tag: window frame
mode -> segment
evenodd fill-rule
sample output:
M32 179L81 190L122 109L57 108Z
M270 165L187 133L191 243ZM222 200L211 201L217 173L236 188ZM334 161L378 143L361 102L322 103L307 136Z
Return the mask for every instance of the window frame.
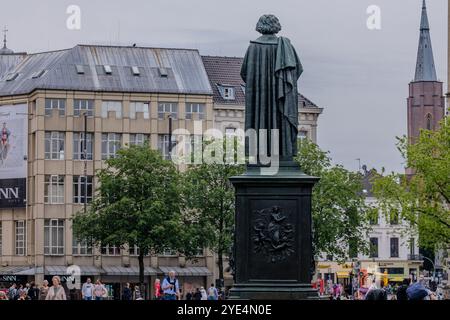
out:
M115 158L117 156L117 152L122 148L122 134L120 133L102 133L102 155L101 159L106 160L111 158ZM113 152L109 152L112 147L114 150Z
M84 159L84 132L73 132L73 160L93 160L93 147L94 133L90 132L87 133L86 138L87 145L86 156L87 159Z
M45 131L44 134L45 160L65 160L65 132L59 131Z
M92 99L74 99L73 102L73 111L74 117L79 117L83 116L83 113L86 112L88 117L93 117L94 115L94 105L95 101Z
M53 109L56 109L60 111L58 113L60 117L64 117L66 114L66 99L60 98L45 98L44 113L46 117L51 117L53 114ZM57 103L56 104L56 105L53 104Z
M197 120L197 119L193 119L194 114L198 115L198 121L199 120L204 120L206 117L206 104L204 103L194 103L188 102L190 103L186 103L185 110L185 119L190 120Z
M65 219L44 219L44 256L63 256L65 252ZM56 236L56 239L53 238ZM60 241L62 242L60 245ZM53 224L56 223L56 225Z
M44 175L44 204L64 204L65 196L65 175ZM59 187L62 186L62 192Z
M178 118L178 103L176 102L158 102L158 110L157 108L158 115L158 119L161 120L165 119L166 114L170 113L171 116L173 120L177 120Z
M24 220L16 220L15 223L15 255L20 256L25 256L26 254L26 221ZM22 239L18 239L21 235ZM18 232L21 231L20 233Z
M85 204L84 200L85 196L83 190L85 185L84 180L85 177L87 180L87 194L86 196L87 200L86 204L92 202L93 198L93 176L87 175L89 176L79 175L73 175L73 203L76 204Z

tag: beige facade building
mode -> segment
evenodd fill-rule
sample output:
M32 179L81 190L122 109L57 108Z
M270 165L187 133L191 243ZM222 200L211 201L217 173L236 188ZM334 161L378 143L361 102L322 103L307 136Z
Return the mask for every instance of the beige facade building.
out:
M149 139L151 146L168 156L169 140L169 115L171 115L174 130L180 128L194 132L194 120L202 120L202 129L241 127L243 122L243 104L239 100L239 105L218 103L203 61L197 50L78 45L71 49L26 55L16 55L10 51L0 54L0 122L6 123L2 135L10 146L1 161L4 171L22 161L26 169L23 178L1 180L0 203L0 287L9 285L12 281L21 282L50 280L53 275L58 275L67 280L72 264L80 268L82 283L88 277L102 280L107 286L111 297L119 298L124 282L138 283L137 248L91 247L87 241L79 242L73 237L71 217L83 208L87 193L87 201L91 200L96 184L94 176L96 170L104 167L104 160L115 155L119 148L131 144L140 144ZM214 282L218 275L215 255L206 249L200 252L195 260L189 260L173 251L145 258L145 274L147 287L151 290L155 279L160 278L170 270L176 270L184 291ZM304 116L302 123L306 135L315 139L317 117L322 110L314 106L314 110ZM20 114L24 120L25 133L22 137L17 133ZM26 194L12 199L21 188L26 183ZM85 112L86 116L86 155L84 151ZM23 113L14 112L19 106L26 109ZM27 146L22 157L20 145Z

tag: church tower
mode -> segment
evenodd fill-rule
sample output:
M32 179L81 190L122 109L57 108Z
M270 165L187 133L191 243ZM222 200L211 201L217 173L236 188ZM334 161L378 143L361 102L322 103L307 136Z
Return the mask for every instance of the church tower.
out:
M418 138L421 129L435 130L438 129L439 123L443 118L445 114L445 99L443 93L443 83L438 81L435 68L429 24L427 12L426 1L423 0L421 21L420 28L420 35L415 76L414 80L409 85L409 93L407 110L408 134L409 141L413 142Z

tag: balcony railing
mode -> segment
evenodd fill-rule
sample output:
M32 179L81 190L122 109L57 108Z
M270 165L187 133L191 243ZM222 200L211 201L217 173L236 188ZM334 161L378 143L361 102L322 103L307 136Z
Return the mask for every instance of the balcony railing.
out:
M423 256L419 254L414 254L412 255L410 254L407 256L408 260L417 261L421 261L423 260Z

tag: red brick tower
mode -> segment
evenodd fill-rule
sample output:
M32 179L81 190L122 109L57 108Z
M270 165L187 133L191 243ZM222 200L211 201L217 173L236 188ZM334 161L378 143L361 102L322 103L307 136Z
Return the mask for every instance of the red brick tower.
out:
M443 83L437 80L432 47L426 4L425 0L423 2L420 32L420 36L415 77L413 81L409 84L409 93L407 110L408 136L410 142L414 142L419 135L421 129L436 130L445 113L445 99L443 93Z

